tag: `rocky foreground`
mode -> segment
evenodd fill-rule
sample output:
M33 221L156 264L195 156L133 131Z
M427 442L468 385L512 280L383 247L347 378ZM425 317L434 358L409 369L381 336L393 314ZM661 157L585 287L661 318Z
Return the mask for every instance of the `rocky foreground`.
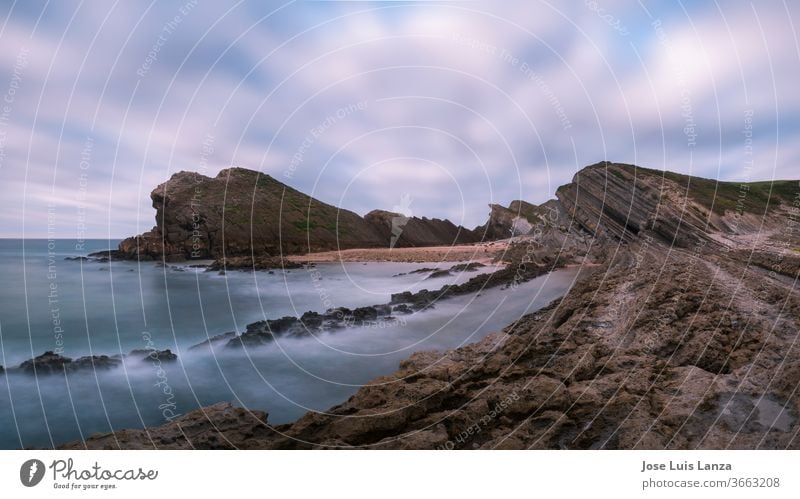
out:
M92 436L85 442L73 442L67 448L302 448L527 449L800 448L800 344L800 294L795 290L800 264L800 184L727 184L602 162L580 171L570 184L557 190L558 201L509 252L509 292L515 292L515 269L523 273L532 266L583 264L579 279L567 295L478 343L451 351L416 353L400 365L397 372L370 382L347 401L323 413L309 413L292 424L272 426L264 412L218 404L191 413L159 427Z

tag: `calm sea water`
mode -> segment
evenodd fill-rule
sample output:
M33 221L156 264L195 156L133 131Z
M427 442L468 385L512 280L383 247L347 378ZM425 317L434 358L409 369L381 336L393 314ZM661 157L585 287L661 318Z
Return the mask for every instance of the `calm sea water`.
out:
M447 283L464 282L479 272L465 272L452 277L425 280L425 274L396 275L433 264L371 263L321 264L312 270L300 269L270 273L230 271L224 276L186 265L162 267L152 262L85 262L64 259L116 246L117 241L91 240L80 245L68 240L0 240L0 365L9 367L49 350L62 349L65 356L124 354L153 342L159 348L170 348L180 356L177 362L161 364L162 372L152 362L130 359L114 370L34 377L13 371L0 376L0 448L50 447L98 432L163 424L170 416L221 401L267 411L271 423L288 423L309 410L322 411L348 398L365 382L395 370L399 362L415 351L449 349L478 340L567 292L577 271L565 268L511 290L494 289L437 303L435 309L404 317L402 322L368 327L354 327L301 339L282 339L269 346L244 351L187 349L219 333L243 330L250 322L340 306L355 307L388 302L391 294L408 290L437 289ZM442 262L437 267L449 268L453 262Z

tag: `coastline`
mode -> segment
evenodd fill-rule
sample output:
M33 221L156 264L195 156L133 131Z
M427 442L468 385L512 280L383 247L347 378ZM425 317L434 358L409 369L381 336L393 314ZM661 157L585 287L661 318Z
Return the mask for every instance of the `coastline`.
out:
M793 432L800 419L794 387L800 364L795 358L784 358L796 334L796 315L752 316L753 307L771 311L782 301L790 314L800 311L800 300L792 286L762 277L741 261L712 251L668 251L667 245L636 243L615 253L607 262L582 269L568 293L479 341L446 351L420 351L405 359L394 373L374 379L347 400L323 412L310 412L290 424L270 425L267 413L222 403L196 410L162 426L90 436L85 442L72 442L63 448L260 449L638 449L799 448ZM752 278L738 281L743 290L731 285L728 277L744 271ZM740 326L749 319L751 327L741 331Z
M453 368L452 357L465 355L476 360L487 358L512 338L513 331L529 317L536 317L553 309L568 295L570 289L550 302L544 302L520 317L480 337L454 348L418 350L402 359L395 368L364 383L356 394L321 410L311 410L289 422L278 424L269 423L269 407L243 406L230 401L217 402L185 413L167 423L139 428L128 428L112 432L88 435L84 441L75 440L58 445L57 449L265 449L319 448L346 449L355 447L344 442L333 445L317 445L309 441L299 441L291 435L293 428L306 426L305 421L311 418L338 418L342 408L359 401L363 392L396 390L398 382L414 382L417 375L423 380L429 376L439 379L447 372L447 385L451 389L460 377ZM397 416L407 408L390 407L385 412L376 408L368 411L367 417L344 418L347 422L355 424L354 432L366 431L371 416ZM574 276L570 277L572 285L595 273L597 265L591 264L584 272L577 263L550 270L538 277L546 279L551 272L574 268ZM363 448L390 449L400 440L392 439L375 446L368 445ZM424 448L405 442L402 448ZM412 392L407 395L413 399L419 394ZM423 382L423 390L426 394L429 389ZM437 382L436 390L442 390Z
M792 382L800 372L800 360L792 354L800 309L794 282L776 276L795 278L800 259L784 249L800 247L796 233L781 223L798 203L788 182L775 202L754 200L749 213L771 213L758 224L716 203L719 191L730 201L738 191L734 184L644 169L629 165L603 162L583 168L570 183L556 189L557 201L539 207L524 238L461 245L328 251L282 257L290 264L360 262L503 261L505 268L460 285L392 295L391 303L427 310L439 298L477 292L489 284L514 292L520 283L561 267L581 268L567 293L534 313L523 313L496 334L453 350L417 352L404 360L393 374L376 378L344 402L323 411L312 411L290 424L269 424L266 413L222 404L201 408L165 425L92 436L84 442L72 442L67 448L247 448L256 449L363 448L405 449L575 449L798 448L792 430L800 425L800 406ZM759 250L747 249L747 236L767 230L769 242Z

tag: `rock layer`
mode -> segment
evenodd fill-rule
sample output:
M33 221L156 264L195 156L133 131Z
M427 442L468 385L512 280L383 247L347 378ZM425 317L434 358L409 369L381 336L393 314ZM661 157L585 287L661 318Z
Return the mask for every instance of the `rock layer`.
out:
M800 367L797 337L800 326L800 297L796 289L796 259L785 256L800 247L797 219L800 197L797 183L780 185L781 197L765 201L748 199L732 212L707 199L708 183L624 165L602 163L578 172L574 182L557 190L563 210L536 235L530 235L510 252L509 272L529 266L531 258L550 259L568 256L572 262L601 261L600 265L583 267L576 283L566 296L475 344L445 352L419 352L402 362L397 372L370 382L345 402L322 413L308 413L293 424L272 426L261 413L217 405L207 414L200 410L162 427L89 437L85 445L90 448L240 448L591 449L800 448L800 396L797 389ZM744 248L750 241L747 225L733 223L761 210L771 218L755 266ZM730 207L731 186L721 186L722 200ZM410 303L412 296L400 296L397 302Z
M381 241L394 248L409 247L432 246L472 243L480 240L479 234L454 224L447 220L412 217L408 217L401 214L380 210L373 210L364 217L366 222L370 224L380 235Z
M249 257L255 262L283 255L353 248L389 247L394 213L374 211L364 219L355 213L322 202L298 191L265 174L241 168L228 168L213 178L190 172L179 172L152 191L151 196L156 213L156 226L149 232L123 240L114 256L121 258L181 260L191 258ZM446 220L409 218L399 232L398 246L446 245L479 240L473 233Z
M556 192L558 199L568 214L576 223L596 236L608 236L628 243L644 236L654 236L667 243L686 248L698 241L708 244L717 244L711 234L718 233L728 234L737 232L744 214L762 216L761 223L750 227L751 232L775 225L772 217L764 218L769 211L791 204L791 188L797 189L797 182L779 181L772 184L766 183L736 184L641 168L632 165L601 162L583 169L575 175L571 183L558 188Z

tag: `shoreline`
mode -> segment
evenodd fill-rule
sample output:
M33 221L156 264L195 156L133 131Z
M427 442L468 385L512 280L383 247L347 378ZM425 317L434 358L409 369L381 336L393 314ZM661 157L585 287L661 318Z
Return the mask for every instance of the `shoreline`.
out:
M254 407L249 405L237 405L234 400L224 400L192 409L175 420L181 425L186 424L193 425L192 421L196 422L198 415L213 414L213 418L220 417L225 418L241 416L241 422L245 424L252 421L252 414L258 414L264 409L258 406ZM416 355L428 356L433 355L444 355L451 350L483 343L494 343L486 337L498 337L503 336L502 332L513 324L518 319L510 318L496 329L492 329L486 336L458 346L442 349L425 349L412 351L409 356L403 358L399 363L407 362L410 357ZM164 426L173 427L171 422L146 425L140 428L128 426L113 429L110 433L106 431L92 433L86 437L93 440L109 436L115 438L124 435L131 435L137 432L160 432ZM55 444L55 448L83 448L85 442L73 439ZM398 365L391 369L366 381L363 386L371 386L374 380L393 375L397 371ZM306 412L289 421L279 423L273 426L293 425L309 414ZM346 402L347 398L343 398L335 404L331 404L317 411L324 412L335 406ZM546 302L527 313L535 313L549 306L550 302ZM560 300L565 295L560 295L555 299ZM183 362L178 359L171 359L177 362ZM266 411L263 419L266 423ZM555 272L563 269L554 269Z
M295 255L283 256L285 260L296 263L353 262L366 263L379 262L419 263L440 262L461 262L494 263L498 256L508 249L510 239L486 242L463 245L391 248L373 248L351 249L309 253L302 255Z
M292 420L279 423L270 423L268 410L262 407L245 406L233 400L215 402L186 412L167 422L139 427L127 427L109 432L99 432L88 435L82 440L71 440L57 444L54 448L58 450L75 449L89 450L97 448L112 449L148 449L152 443L155 448L162 448L171 437L171 431L181 432L189 439L205 438L207 421L232 429L237 434L240 426L261 436L269 433L283 436L283 431L315 414L330 415L334 409L349 402L353 398L358 392L324 409L310 409ZM421 358L440 357L445 359L457 352L473 350L486 353L496 349L511 337L509 332L521 318L517 318L485 334L481 337L451 348L415 350L402 359L396 367L365 382L358 390L375 386L380 387L383 380L390 379ZM569 294L571 286L565 292L527 312L521 317L532 316L547 311ZM577 270L573 282L584 277L586 273L580 270L580 265L566 265L547 272L532 279L570 268ZM247 447L237 436L228 443L235 442L238 449L257 449L262 447ZM221 447L200 444L198 448L208 449Z

